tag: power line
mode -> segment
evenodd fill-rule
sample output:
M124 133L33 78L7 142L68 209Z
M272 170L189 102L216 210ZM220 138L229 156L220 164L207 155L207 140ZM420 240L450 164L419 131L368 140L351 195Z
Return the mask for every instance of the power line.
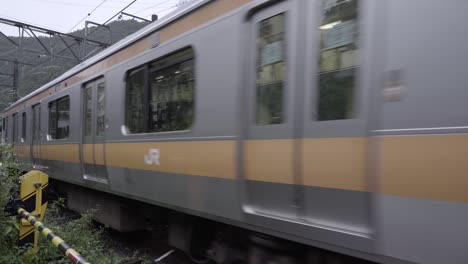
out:
M89 7L93 8L96 6L93 4L87 4L77 3L63 2L47 0L42 0L38 1L41 2L43 4L48 4L61 6L72 7ZM115 6L105 6L102 8L119 8L121 7ZM37 1L35 0L30 0L33 1ZM110 3L115 3L113 2L112 2ZM114 4L119 4L117 3L116 3Z
M173 5L165 9L163 9L158 11L159 14L171 9L178 7L178 5ZM153 14L152 12L151 14L147 15L149 16Z
M121 13L122 12L128 8L134 3L138 0L133 0L133 1L122 9L109 19L105 22L102 24L104 25L106 24ZM26 72L30 72L39 67L43 65L55 57L52 56L43 61L27 70ZM100 4L93 9L90 13L77 23L70 31L78 25L105 2L108 0L103 0ZM136 13L142 12L147 10L161 5L169 2L172 0L167 0L147 8L141 10ZM177 7L179 5L175 4L177 5L173 5L168 8L161 10L157 11L163 13L164 12L173 8ZM68 49L62 49L62 50L56 53L56 55L58 55ZM8 77L1 79L3 81L8 79L12 77L8 75ZM70 48L77 44L77 41L68 47ZM93 33L98 29L96 28L95 30L91 31L89 35Z
M105 25L110 21L117 16L122 12L124 11L134 3L138 0L133 0L132 2L122 9L109 19L102 24L103 25ZM88 35L90 35L95 31L98 29L96 28L97 29L93 31Z
M95 5L90 3L85 3L82 1L75 2L69 1L64 1L46 0L28 0L31 1L35 2L48 3L61 5L70 6L76 6L91 7L95 7ZM128 3L126 1L108 0L108 2L115 4L124 4ZM143 2L139 2L140 5L152 5L155 3Z
M132 2L122 9L117 13L101 25L105 25L106 24L119 14L124 11L134 3L138 0L133 0ZM29 72L46 63L52 59L54 57L52 56L42 62L34 66L30 69L25 72ZM68 49L66 48L56 53L56 55L62 54L61 53L64 51ZM75 42L68 48L70 48L77 44L77 42ZM90 32L89 35L90 35L98 29L96 27L96 29ZM4 79L8 79L8 77ZM105 0L102 2L107 1Z
M170 1L173 1L171 0L166 0L162 2L152 6L142 9L136 12L133 12L133 14L137 14L147 10L161 5Z
M104 0L90 12L83 18L74 26L69 30L67 31L69 32L79 25L82 22L88 17L98 8L108 0Z
M34 23L30 21L27 20L14 18L3 14L0 14L1 19L2 18L5 18L10 20L14 20L22 23L29 24L33 24L37 26L41 27L48 30L55 31L59 31L57 30L51 29L50 27L42 25L38 23Z

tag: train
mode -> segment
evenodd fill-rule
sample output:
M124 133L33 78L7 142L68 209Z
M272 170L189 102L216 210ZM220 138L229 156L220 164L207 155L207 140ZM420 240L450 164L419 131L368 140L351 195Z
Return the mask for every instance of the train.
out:
M2 112L3 141L13 145L19 159L32 167L41 168L67 189L69 206L81 210L100 204L103 222L119 230L134 230L147 218L166 218L171 245L191 253L198 262L237 263L468 263L468 55L467 1L409 0L195 0L147 26L71 69L61 76L12 104Z

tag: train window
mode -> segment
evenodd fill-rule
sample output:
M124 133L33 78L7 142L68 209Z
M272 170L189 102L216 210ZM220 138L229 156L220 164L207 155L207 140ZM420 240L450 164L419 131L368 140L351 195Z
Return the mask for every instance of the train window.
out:
M0 128L0 136L1 134L0 140L0 144L4 142L5 138L4 137L4 132L5 120L6 119L2 118L2 122Z
M85 117L84 124L85 128L84 130L85 136L91 136L92 132L92 87L87 87L85 90Z
M97 106L96 127L96 135L98 136L102 136L104 135L105 127L105 85L103 82L98 84L97 91Z
M27 129L26 131L27 121L27 116L26 112L23 112L22 115L22 126L21 141L24 142L26 141L26 133Z
M32 135L33 141L38 141L40 138L40 104L37 104L32 107L32 122L33 130Z
M5 133L4 131L5 142L8 142L9 139L8 138L9 126L8 121L8 117L5 117L4 120L4 129Z
M6 123L6 118L2 118L2 136L0 144L1 143L6 142L6 132L7 134L6 130L7 132Z
M69 121L70 123L69 116L70 102L68 96L53 101L49 103L49 135L50 139L66 139L69 135Z
M261 125L279 124L284 122L283 100L283 89L285 77L285 58L286 54L285 27L285 14L283 13L263 20L258 23L257 51L256 69L257 73L256 84L256 124Z
M52 139L56 138L57 130L57 101L53 101L49 103L49 131L48 135L50 138L48 139Z
M13 119L13 137L12 141L13 143L17 142L18 136L18 114L16 113L12 115Z
M191 127L193 119L194 76L194 70L192 49L183 51L156 62L151 65L149 97L149 109L148 132L155 132L185 130ZM169 65L171 62L176 64Z
M190 48L178 52L156 61L145 67L130 72L127 79L127 90L126 123L127 127L131 133L143 133L177 131L189 129L192 125L193 121L193 107L195 79L194 74L194 67L193 50Z
M358 4L358 0L322 0L322 19L319 27L321 42L320 41L318 91L318 112L317 121L348 119L353 117L354 110L354 94L355 90L358 61L358 16L357 12Z
M145 131L144 109L145 85L145 72L144 68L140 68L133 71L129 74L127 79L126 96L126 123L127 127L131 133L144 133Z

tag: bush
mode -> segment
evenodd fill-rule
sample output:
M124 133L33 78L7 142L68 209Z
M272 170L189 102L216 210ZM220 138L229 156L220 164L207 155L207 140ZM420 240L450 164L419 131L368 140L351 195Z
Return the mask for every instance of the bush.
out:
M108 249L102 236L104 229L96 226L92 220L92 212L80 215L64 214L65 204L63 197L49 204L46 214L43 220L44 225L58 235L70 246L86 258L88 262L95 264L120 263L130 260L130 258L122 256L117 252ZM18 217L12 217L5 214L4 210L0 210L0 263L5 264L29 263L34 264L59 264L72 263L55 246L42 235L40 236L37 250L33 250L32 246L18 247L17 244L19 225ZM13 149L10 145L0 145L0 206L4 207L7 203L10 196L10 192L11 188L19 188L19 182L20 170Z

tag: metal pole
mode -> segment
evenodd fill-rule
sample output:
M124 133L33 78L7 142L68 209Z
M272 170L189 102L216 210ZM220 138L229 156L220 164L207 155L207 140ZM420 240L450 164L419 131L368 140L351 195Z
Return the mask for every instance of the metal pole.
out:
M22 218L29 222L32 225L40 232L49 240L64 254L75 264L91 264L76 251L66 244L64 240L54 234L50 229L45 227L43 223L36 219L36 217L32 215L28 212L22 208L18 208L17 212L20 216Z

